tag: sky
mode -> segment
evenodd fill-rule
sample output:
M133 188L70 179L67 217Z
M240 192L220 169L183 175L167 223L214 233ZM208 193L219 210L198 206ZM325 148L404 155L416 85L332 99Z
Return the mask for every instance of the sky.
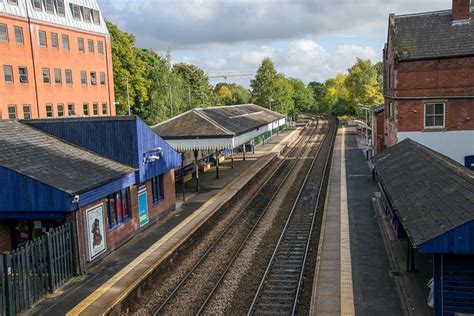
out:
M404 14L449 9L453 0L186 0L98 0L103 15L124 30L136 36L137 46L152 49L162 54L170 49L173 63L183 62L195 64L207 73L224 72L246 72L255 74L262 59L267 56L273 60L278 71L289 77L301 78L306 84L312 81L323 81L347 70L355 62L357 57L375 62L381 61L382 51L386 38L389 13ZM252 76L228 78L227 82L235 82L248 87ZM211 79L210 83L215 84L224 79Z

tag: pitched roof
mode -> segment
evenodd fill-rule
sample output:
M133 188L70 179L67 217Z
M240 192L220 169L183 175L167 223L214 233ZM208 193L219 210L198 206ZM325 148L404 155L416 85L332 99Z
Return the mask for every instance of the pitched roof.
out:
M154 126L153 130L166 139L177 138L219 137L230 137L240 135L257 128L274 122L284 118L285 116L253 104L225 106L203 108L195 108L176 117Z
M135 169L85 150L16 121L5 121L0 121L0 166L14 171L25 176L71 194L77 194L135 172Z
M450 57L456 57L474 55L474 20L467 23L453 23L451 10L440 11L417 14L392 16L391 21L394 28L394 35L393 42L394 48L399 60L411 60Z
M385 108L383 104L379 106L374 108L373 111L376 114L380 114L378 113L384 112Z
M445 156L422 145L410 139L405 140L374 157L374 163L383 185L407 232L415 245L420 245L462 225L474 220L474 172Z

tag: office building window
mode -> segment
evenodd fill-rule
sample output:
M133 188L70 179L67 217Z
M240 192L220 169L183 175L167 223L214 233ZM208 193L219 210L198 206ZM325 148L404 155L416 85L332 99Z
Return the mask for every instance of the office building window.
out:
M11 104L9 105L8 106L8 118L11 119L16 119L17 117L16 109L16 105L12 104Z
M8 29L6 24L0 24L0 42L8 42Z
M34 9L38 10L42 10L42 1L40 0L33 0L33 5Z
M84 39L79 37L78 40L78 48L79 52L84 52Z
M64 50L69 50L69 36L67 35L62 35L62 45Z
M19 67L19 79L21 83L28 83L28 76L27 67Z
M107 197L107 201L108 219L109 228L113 228L118 226L119 224L124 222L132 217L131 207L130 188L122 190L111 195Z
M87 103L83 103L83 114L84 116L88 116L89 114L89 104Z
M152 183L152 194L153 202L154 204L159 202L163 200L164 199L163 182L163 176L161 175L151 179Z
M107 115L107 104L108 103L104 102L102 104L102 113L103 115Z
M71 3L70 6L71 6L71 10L73 18L77 20L81 20L80 6Z
M87 83L87 72L85 71L81 71L81 84L86 85Z
M53 105L51 104L46 104L46 117L53 117Z
M57 113L58 117L63 117L64 115L64 104L57 104Z
M423 106L425 106L425 125L424 123L425 128L444 128L445 126L445 104L443 103L427 103Z
M44 0L45 10L46 12L50 13L54 13L54 9L53 0Z
M48 68L43 68L42 71L43 79L43 83L48 84L52 83L51 82L50 77L50 69Z
M39 45L42 47L47 47L47 39L46 32L44 31L38 31L39 41Z
M90 72L90 75L91 85L97 85L97 83L96 72Z
M4 74L4 78L5 82L9 83L13 83L13 73L12 66L10 65L4 65L3 68Z
M100 75L100 83L101 85L105 85L106 83L106 81L105 72L101 72Z
M93 115L95 116L99 115L98 104L99 103L93 103Z
M88 40L88 49L89 53L94 53L94 41L92 40Z
M58 34L56 33L51 33L51 47L55 48L59 48L58 38Z
M99 11L91 9L92 15L92 17L94 24L100 25L100 15Z
M75 106L74 103L68 103L68 116L76 116L75 110Z
M104 52L104 46L102 41L98 41L97 44L97 49L99 54L103 54Z
M55 0L56 8L56 12L57 10L58 15L64 16L65 14L65 7L64 0Z
M17 44L24 44L23 28L21 27L15 26L14 29L15 36L15 40Z
M62 83L62 79L61 70L59 69L54 69L54 73L55 81L56 84L60 84Z
M28 104L24 104L23 107L23 115L24 119L31 119L31 106Z
M72 71L70 69L66 69L65 72L65 76L66 84L72 84L73 82L72 75Z
M91 13L90 9L86 7L82 7L83 15L83 20L88 23L92 22L91 21Z

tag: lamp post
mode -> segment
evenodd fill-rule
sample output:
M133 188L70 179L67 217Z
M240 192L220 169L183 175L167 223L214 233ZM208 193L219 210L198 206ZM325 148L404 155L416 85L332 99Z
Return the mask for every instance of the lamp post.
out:
M121 79L126 81L127 100L128 106L128 114L130 117L131 113L130 102L129 85L129 81L128 77L124 78L121 78Z
M188 84L184 86L188 88L188 106L190 110L192 108L191 103L191 88L190 84Z

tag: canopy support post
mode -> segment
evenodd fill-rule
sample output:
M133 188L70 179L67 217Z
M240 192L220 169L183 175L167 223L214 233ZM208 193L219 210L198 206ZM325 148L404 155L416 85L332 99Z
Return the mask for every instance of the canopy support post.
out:
M243 161L246 161L246 148L245 144L242 145L243 151Z
M182 199L184 203L186 201L185 192L185 176L184 163L185 155L183 151L181 154L181 171L182 189Z
M231 151L231 168L234 169L234 148L232 148Z
M198 155L198 151L196 148L194 151L195 174L196 188L196 192L198 192L200 191L199 180L199 170Z
M219 179L219 152L220 151L216 150L215 155L215 159L216 175L216 179Z

